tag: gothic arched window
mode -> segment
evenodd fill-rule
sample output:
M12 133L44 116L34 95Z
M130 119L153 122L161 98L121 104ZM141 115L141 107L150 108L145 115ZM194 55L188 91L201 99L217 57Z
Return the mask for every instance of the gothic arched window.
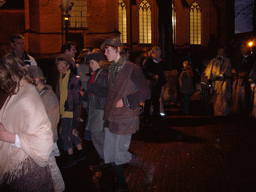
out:
M119 12L119 32L121 33L120 38L121 42L123 43L127 43L127 21L126 6L124 2L122 1L124 0L119 0L118 6Z
M173 39L173 44L176 44L176 13L175 6L176 5L172 4L172 25Z
M195 2L194 2L191 7L190 10L190 44L200 45L201 43L201 11L199 5Z
M151 44L152 42L152 37L151 20L151 7L149 3L145 0L144 0L140 3L139 12L139 42L142 44Z

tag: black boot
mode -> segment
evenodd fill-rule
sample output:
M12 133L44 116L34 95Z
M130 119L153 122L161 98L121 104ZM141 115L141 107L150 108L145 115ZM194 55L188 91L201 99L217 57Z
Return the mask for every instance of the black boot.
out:
M126 179L124 175L124 165L122 164L120 165L112 165L112 167L116 177L118 185L118 189L115 191L120 192L118 191L122 192L120 191L125 192L129 192L128 183L127 185Z
M63 161L65 162L62 162L60 166L63 168L69 168L77 163L75 159L75 155L73 154L69 154L68 156L67 154L67 158Z

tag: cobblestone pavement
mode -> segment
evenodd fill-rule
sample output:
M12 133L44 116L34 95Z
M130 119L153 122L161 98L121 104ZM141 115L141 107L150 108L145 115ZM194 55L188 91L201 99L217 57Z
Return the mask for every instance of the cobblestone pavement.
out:
M256 165L255 146L256 142L255 119L251 118L227 117L214 117L203 112L199 113L195 113L185 117L179 109L166 109L166 115L155 125L148 127L141 125L140 131L133 135L130 151L136 154L145 161L153 163L156 165L153 181L149 184L144 183L145 173L142 168L128 165L126 166L125 173L130 190L130 192L249 192L256 191ZM74 166L68 169L61 169L66 185L66 191L100 191L105 192L110 191L114 191L116 184L113 172L109 169L104 169L99 172L94 172L92 167L97 164L99 160L91 143L85 143L89 156L86 160L81 161ZM81 125L81 131L83 131L83 125Z

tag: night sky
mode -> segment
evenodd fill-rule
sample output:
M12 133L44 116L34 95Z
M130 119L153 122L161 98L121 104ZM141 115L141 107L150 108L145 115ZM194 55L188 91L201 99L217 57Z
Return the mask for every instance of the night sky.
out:
M252 14L248 8L246 9L243 8L246 8L249 4L253 3L253 0L235 0L235 2L236 14L240 11L243 10L243 9L245 10L238 15L236 15L235 21L235 33L240 33L249 32L253 30L252 21Z

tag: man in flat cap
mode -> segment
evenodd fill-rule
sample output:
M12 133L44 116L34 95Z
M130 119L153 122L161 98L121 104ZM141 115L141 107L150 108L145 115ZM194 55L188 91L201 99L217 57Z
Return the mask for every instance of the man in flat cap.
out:
M106 39L100 47L104 50L108 61L112 63L109 68L108 81L108 95L106 101L104 113L105 127L104 156L104 162L112 165L118 182L118 187L117 191L129 191L128 185L124 176L124 164L132 162L132 154L128 151L130 144L132 135L139 129L139 115L140 103L150 98L150 91L148 83L144 76L140 67L129 61L122 55L119 54L122 46L119 37L111 37L113 38Z

